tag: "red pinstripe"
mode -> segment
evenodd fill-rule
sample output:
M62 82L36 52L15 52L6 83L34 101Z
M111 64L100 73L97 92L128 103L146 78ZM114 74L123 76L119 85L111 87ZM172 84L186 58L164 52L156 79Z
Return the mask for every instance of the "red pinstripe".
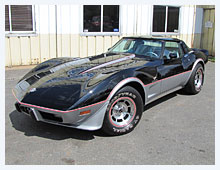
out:
M63 113L66 113L76 111L83 109L87 109L86 108L94 106L98 104L101 104L107 101L110 97L116 87L111 91L111 92L107 98L106 100L95 103L90 105L75 109L66 111L59 110L43 107L39 106L26 103L24 103L18 100L15 94L14 93L13 89L12 88L12 92L14 96L18 103L23 104L21 105L26 105L26 106L38 108L47 110L52 111ZM145 87L150 85L161 81L164 80L177 76L183 74L187 73L193 70L189 70L189 71L184 72L176 75L165 78L154 82L150 83L146 85L144 85L144 83L139 79L135 77L130 77L125 79L120 82L121 83L127 80L128 79L136 79L141 82L141 84Z

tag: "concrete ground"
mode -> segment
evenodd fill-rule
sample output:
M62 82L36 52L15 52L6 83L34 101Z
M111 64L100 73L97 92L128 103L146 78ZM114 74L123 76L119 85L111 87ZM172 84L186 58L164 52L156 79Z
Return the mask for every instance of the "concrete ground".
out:
M34 122L32 119L25 115L16 111L14 106L15 100L11 92L11 90L22 76L30 70L30 67L26 67L6 69L6 75L5 104L6 113L5 127L6 129L5 164L12 164L82 164L86 165L91 164L141 164L187 164L215 164L215 64L210 62L206 66L205 81L202 91L197 95L185 95L178 92L166 96L145 107L145 111L139 124L134 131L126 135L114 137L110 137L103 135L100 131L90 132L47 124Z

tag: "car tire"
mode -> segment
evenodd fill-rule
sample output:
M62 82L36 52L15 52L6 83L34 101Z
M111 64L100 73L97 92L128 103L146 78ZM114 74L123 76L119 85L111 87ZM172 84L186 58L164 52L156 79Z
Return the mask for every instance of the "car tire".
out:
M184 89L185 92L189 94L198 94L201 90L203 85L204 79L204 71L203 67L200 63L198 64L197 64L191 75L189 80Z
M137 90L132 87L128 86L121 88L114 96L113 96L108 105L103 123L102 130L105 133L109 135L114 135L114 136L118 135L122 135L130 132L133 130L140 120L142 115L143 109L143 101L141 96Z

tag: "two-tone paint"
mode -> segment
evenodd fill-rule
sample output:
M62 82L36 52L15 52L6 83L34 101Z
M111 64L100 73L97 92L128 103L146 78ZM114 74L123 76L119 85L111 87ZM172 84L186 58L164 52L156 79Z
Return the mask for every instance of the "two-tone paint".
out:
M155 59L144 56L140 56L126 53L116 54L108 52L100 55L84 58L58 58L49 60L40 64L29 72L21 79L13 90L13 93L17 101L16 106L18 111L24 112L34 117L37 121L41 121L60 125L89 130L95 130L101 128L106 110L109 102L116 92L123 87L127 85L131 86L137 89L141 95L145 104L149 103L160 96L184 87L188 81L192 72L197 64L200 63L204 66L204 53L190 50L183 41L176 39L158 38L153 40L164 42L169 41L174 41L180 43L185 54L183 57L175 59L163 59L162 54L159 59ZM90 110L90 114L81 115L79 113ZM139 39L144 37L135 37Z

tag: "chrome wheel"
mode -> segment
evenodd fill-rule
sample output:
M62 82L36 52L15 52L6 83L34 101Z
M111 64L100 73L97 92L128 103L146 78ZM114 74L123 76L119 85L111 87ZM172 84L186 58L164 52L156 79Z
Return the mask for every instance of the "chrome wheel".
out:
M143 111L143 103L144 103L140 94L136 89L130 86L126 86L122 88L112 97L107 107L102 127L103 132L110 135L122 135L131 132L137 125L140 121Z
M112 104L112 105L109 112L110 120L113 125L119 127L123 127L129 124L133 119L136 113L136 106L134 102L131 98L127 97L122 97L118 99Z
M203 71L200 67L200 69L198 69L195 75L194 83L195 87L196 90L199 91L200 91L203 81Z

